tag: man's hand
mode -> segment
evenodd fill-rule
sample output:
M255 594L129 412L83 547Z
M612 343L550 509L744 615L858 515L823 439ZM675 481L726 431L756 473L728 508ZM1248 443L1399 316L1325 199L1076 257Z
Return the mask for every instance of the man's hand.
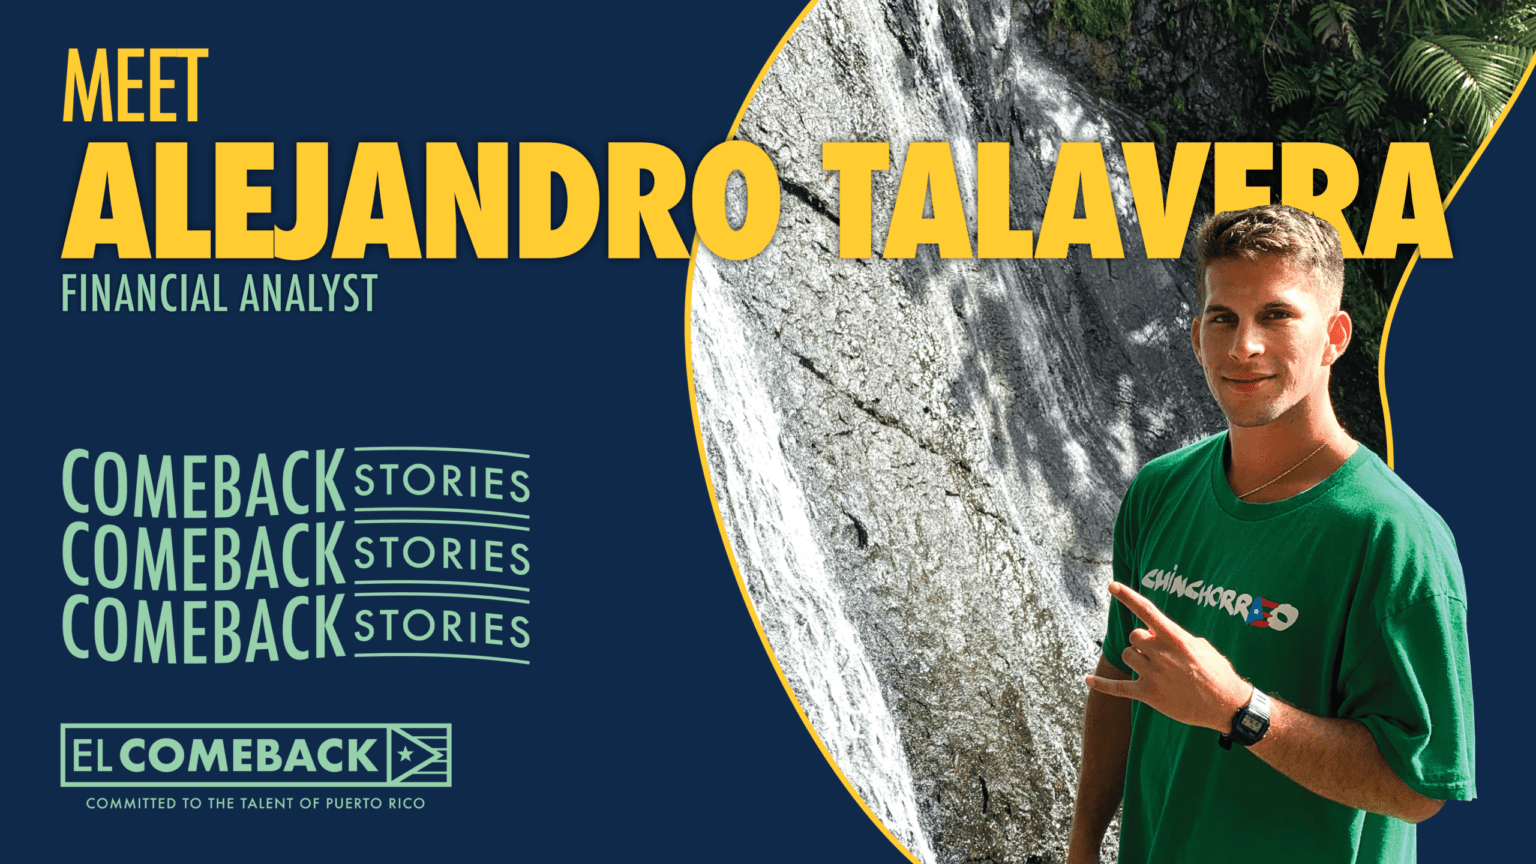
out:
M1235 714L1252 696L1253 686L1237 675L1229 661L1205 639L1193 636L1164 615L1156 605L1120 582L1110 582L1109 593L1145 623L1147 628L1133 630L1129 636L1130 645L1121 655L1122 661L1140 676L1135 680L1114 680L1090 674L1085 681L1091 689L1107 694L1141 701L1177 722L1228 732Z
M1278 700L1272 700L1269 732L1248 751L1310 791L1348 806L1417 823L1435 814L1443 803L1412 790L1387 764L1375 740L1361 721L1318 717ZM1135 680L1116 680L1098 675L1087 676L1087 686L1100 693L1139 700L1178 722L1228 732L1234 715L1252 696L1253 686L1236 674L1229 661L1203 638L1195 637L1167 618L1158 607L1124 584L1111 582L1109 592L1148 626L1131 632L1122 660L1140 676Z

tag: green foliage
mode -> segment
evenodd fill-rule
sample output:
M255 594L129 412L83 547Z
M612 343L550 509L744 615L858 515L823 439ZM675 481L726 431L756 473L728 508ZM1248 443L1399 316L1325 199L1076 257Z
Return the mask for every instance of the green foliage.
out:
M1466 0L1401 0L1395 5L1389 0L1386 4L1386 22L1389 27L1394 26L1409 32L1433 25L1447 19L1463 18L1475 14L1474 6Z
M1282 140L1310 140L1339 144L1360 158L1384 155L1386 145L1395 140L1428 140L1451 177L1442 177L1447 187L1471 156L1460 140L1480 141L1512 94L1536 46L1536 3L1503 4L1491 12L1464 0L1271 0L1251 5L1254 16L1237 16L1231 24L1238 38L1262 50L1268 77L1272 125ZM1230 0L1200 0L1209 7L1222 8Z
M1357 12L1353 7L1336 0L1325 0L1316 6L1310 16L1310 20L1313 30L1313 36L1323 44L1336 49L1347 49L1351 57L1357 61L1363 60L1364 56L1354 23Z
M1271 105L1278 109L1297 102L1308 101L1328 106L1327 110L1312 114L1304 126L1293 127L1289 136L1282 135L1282 140L1322 140L1338 143L1374 126L1388 95L1383 85L1385 76L1379 57L1363 57L1326 65L1320 64L1280 69L1270 79Z
M1124 35L1128 29L1133 0L1055 0L1053 18L1076 30L1099 39L1105 40Z
M1273 107L1280 108L1298 100L1311 98L1316 88L1307 69L1287 69L1278 70L1270 79L1270 94Z
M1405 48L1392 80L1394 86L1431 106L1454 126L1458 126L1481 137L1491 127L1516 87L1531 56L1531 50L1519 46L1481 40L1474 37L1447 33L1414 38Z
M1529 0L1305 0L1195 0L1225 22L1239 45L1259 57L1267 85L1267 116L1260 111L1247 138L1329 142L1349 150L1361 172L1362 188L1346 218L1356 239L1363 242L1375 201L1374 183L1391 142L1414 141L1429 143L1442 196L1447 194L1506 105L1536 49L1536 2ZM1408 255L1392 260L1348 260L1343 303L1355 322L1350 374L1335 378L1336 386L1358 388L1375 377L1361 358L1377 358L1388 305L1405 270ZM1180 4L1164 7L1171 19Z
M1238 42L1261 54L1268 81L1269 116L1259 118L1254 138L1334 143L1350 151L1367 182L1351 210L1350 225L1357 239L1363 241L1375 194L1368 184L1393 141L1421 141L1429 143L1443 195L1448 192L1511 96L1536 47L1536 2L1482 4L1461 0L1260 0L1227 19ZM1375 356L1387 308L1406 261L1350 261L1346 271L1345 307L1355 316L1357 348ZM1232 12L1232 0L1198 0L1218 13Z
M1360 172L1360 193L1345 215L1356 241L1363 243L1376 199L1375 183L1393 142L1426 142L1430 147L1442 197L1447 194L1504 108L1536 50L1536 0L1161 0L1162 26L1152 38L1173 46L1208 27L1204 22L1218 20L1235 41L1236 68L1222 69L1220 76L1260 76L1268 97L1248 116L1228 115L1220 132L1215 117L1198 117L1210 136L1235 134L1235 139L1326 142L1350 152ZM1123 81L1120 95L1167 96L1146 127L1161 146L1172 144L1167 124L1187 129L1186 98L1179 85L1146 95L1130 34L1133 0L1052 0L1052 22L1100 40L1106 52L1118 49ZM1375 380L1373 360L1362 366L1359 357L1376 358L1387 309L1407 264L1407 254L1393 260L1358 259L1347 262L1344 304L1355 320L1353 389Z
M1342 306L1349 311L1354 327L1357 342L1364 341L1371 356L1376 356L1379 350L1379 339L1384 326L1389 303L1381 294L1373 289L1366 265L1357 259L1346 262L1346 280Z

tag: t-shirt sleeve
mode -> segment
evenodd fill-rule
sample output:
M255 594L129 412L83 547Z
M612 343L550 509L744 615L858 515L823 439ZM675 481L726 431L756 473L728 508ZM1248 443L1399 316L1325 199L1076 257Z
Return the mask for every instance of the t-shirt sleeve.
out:
M1411 789L1433 799L1470 800L1475 798L1473 704L1463 602L1454 597L1438 593L1419 600L1380 621L1380 635L1357 660L1343 684L1344 696L1340 715L1361 721L1370 731L1389 766Z
M1133 572L1135 527L1133 498L1136 488L1134 481L1122 501L1115 523L1112 571L1114 580L1135 587ZM1127 675L1134 675L1133 671L1121 660L1121 655L1128 646L1129 633L1136 627L1135 618L1125 606L1111 597L1109 601L1107 630L1102 644L1104 657L1115 667Z

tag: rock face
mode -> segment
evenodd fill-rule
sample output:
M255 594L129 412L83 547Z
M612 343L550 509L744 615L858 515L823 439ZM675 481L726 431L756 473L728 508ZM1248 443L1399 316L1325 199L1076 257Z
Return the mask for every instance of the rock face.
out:
M1194 303L1190 262L1146 260L1117 146L1105 147L1127 257L1097 261L1080 245L1064 260L941 260L930 245L909 261L879 259L908 141L951 141L974 244L977 141L1011 141L1012 225L1039 228L1060 142L1146 140L1145 125L1055 69L1033 18L1006 3L983 0L941 6L922 0L822 0L783 50L746 114L738 136L764 147L779 168L785 201L776 240L757 258L732 263L700 251L691 296L693 374L711 480L751 600L791 686L827 748L869 807L913 855L927 861L1063 861L1075 790L1085 674L1094 666L1103 629L1113 521L1123 491L1144 461L1223 427L1190 353L1187 325ZM838 177L821 169L821 141L891 141L891 171L875 173L873 259L840 260Z
M1252 140L1251 119L1268 99L1263 52L1241 43L1222 22L1222 15L1203 0L1119 0L1123 14L1108 15L1117 0L1037 0L1021 5L1020 14L1027 15L1048 56L1063 65L1097 94L1110 98L1145 120L1150 135L1137 140L1183 141ZM1101 10L1098 17L1113 22L1096 26L1083 9Z

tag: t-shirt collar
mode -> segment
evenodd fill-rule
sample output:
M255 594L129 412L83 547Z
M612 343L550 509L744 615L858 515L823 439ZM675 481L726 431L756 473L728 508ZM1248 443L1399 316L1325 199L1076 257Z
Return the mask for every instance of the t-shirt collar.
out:
M1230 516L1247 521L1263 520L1288 513L1325 495L1336 485L1346 480L1367 458L1368 449L1363 444L1338 468L1320 483L1298 494L1282 500L1268 503L1252 503L1239 499L1228 484L1224 469L1230 446L1228 431L1219 434L1219 445L1211 448L1208 467L1211 490L1219 506Z

